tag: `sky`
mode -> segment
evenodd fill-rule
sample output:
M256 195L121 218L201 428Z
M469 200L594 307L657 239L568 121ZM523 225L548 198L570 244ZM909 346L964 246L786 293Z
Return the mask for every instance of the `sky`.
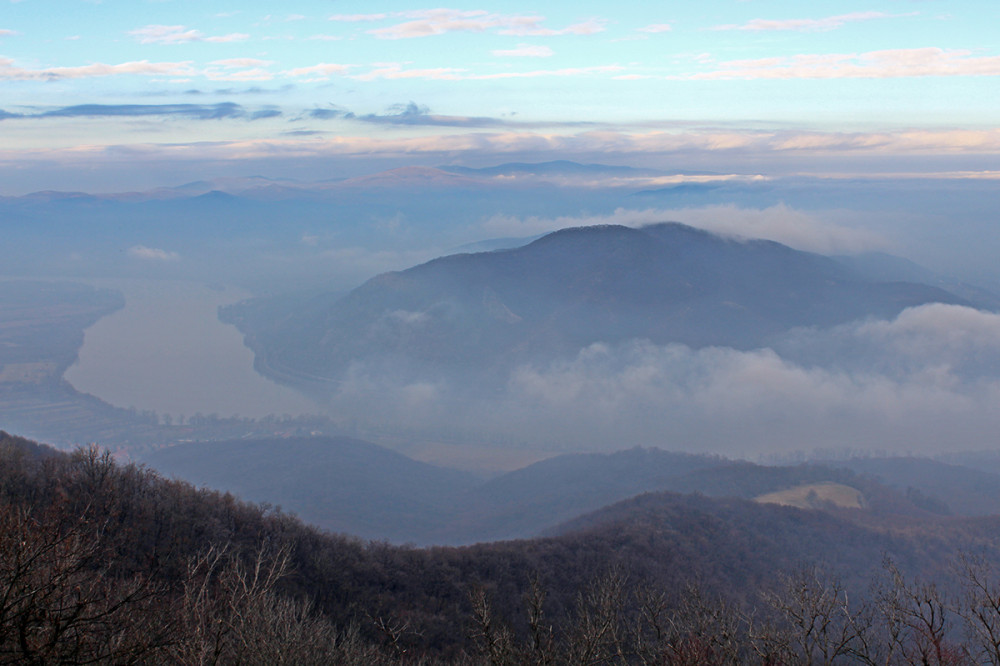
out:
M189 175L260 175L303 179L346 176L407 163L495 164L516 159L563 157L654 166L744 164L746 169L806 170L848 168L900 170L943 169L991 172L1000 149L1000 35L1000 4L993 1L883 0L802 3L788 0L706 0L702 2L549 2L544 5L515 1L441 6L399 2L357 3L323 0L282 3L172 0L0 0L0 195L76 187L102 191L186 182Z

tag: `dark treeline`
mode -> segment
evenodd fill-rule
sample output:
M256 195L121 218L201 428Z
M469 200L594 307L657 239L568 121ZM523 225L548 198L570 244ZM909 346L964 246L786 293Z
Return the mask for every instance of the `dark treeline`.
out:
M873 526L828 513L672 494L645 495L584 518L553 537L455 548L416 549L320 532L279 511L163 478L142 467L119 464L96 448L65 454L4 433L0 437L0 660L9 663L355 663L595 663L1000 663L1000 590L990 572L997 569L996 519L952 519Z

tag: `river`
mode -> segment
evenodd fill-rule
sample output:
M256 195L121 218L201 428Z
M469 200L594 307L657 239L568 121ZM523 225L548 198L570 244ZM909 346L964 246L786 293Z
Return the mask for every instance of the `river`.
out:
M315 403L293 390L275 383L253 370L253 354L243 343L241 334L235 327L222 323L217 316L217 307L247 298L249 294L233 287L212 287L190 282L141 280L92 281L95 286L117 289L124 294L126 302L124 309L103 318L87 329L77 363L68 369L64 377L79 391L92 394L113 405L177 416L190 416L196 413L251 417L316 413L320 411Z

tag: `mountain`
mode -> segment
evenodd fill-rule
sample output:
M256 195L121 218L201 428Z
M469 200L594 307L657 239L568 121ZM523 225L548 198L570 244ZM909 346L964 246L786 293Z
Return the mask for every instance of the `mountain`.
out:
M425 541L425 534L439 526L442 517L452 511L455 496L479 482L470 474L422 463L380 446L344 437L312 437L187 443L155 451L144 458L144 462L161 473L199 485L235 493L244 500L271 503L296 514L307 522L335 531L373 539L386 539L396 542Z
M309 309L294 313L265 332L243 329L260 360L260 370L289 381L296 376L336 381L353 362L373 362L424 378L456 371L480 381L491 374L501 382L517 363L572 354L593 342L613 343L642 338L657 344L680 343L697 348L716 345L748 350L763 345L793 327L826 327L870 316L890 318L905 308L930 302L968 303L943 289L918 283L876 281L832 259L768 241L726 238L672 222L638 228L603 226L563 229L515 249L443 257L406 270L379 275L339 299L315 299ZM226 316L239 326L246 318L237 306Z
M156 475L147 468L121 464L95 447L70 454L50 451L0 431L0 548L6 564L4 586L12 594L3 626L19 630L0 632L0 650L14 663L192 663L209 654L222 663L412 664L414 654L427 663L485 663L491 653L499 663L578 663L581 643L605 654L635 654L653 648L646 663L674 663L666 658L692 639L737 642L739 655L760 647L761 628L777 632L773 639L813 636L813 624L794 624L798 610L817 611L839 632L842 615L865 618L863 640L845 632L853 649L867 648L866 663L877 663L872 649L920 647L922 622L933 610L936 624L954 626L947 643L958 655L977 646L974 633L965 631L964 605L942 605L942 599L971 598L974 609L989 608L990 572L1000 565L997 518L937 517L902 526L888 519L870 525L840 513L671 493L647 493L564 523L547 537L455 548L412 548L318 532L288 515ZM809 651L770 659L766 663L809 663ZM492 645L476 639L483 627L504 639ZM543 639L531 650L528 613ZM898 632L880 633L885 623L900 618L914 624L887 625ZM527 645L520 658L511 657L510 643ZM565 659L534 659L555 651ZM881 563L888 558L898 567L886 572ZM978 555L972 566L961 554Z
M421 463L374 444L342 437L314 437L186 443L148 453L142 461L160 473L202 486L235 493L243 499L274 504L323 529L398 543L452 545L534 537L578 516L645 493L665 491L750 500L764 495L819 484L839 484L861 497L869 520L928 520L949 511L937 497L948 496L945 486L918 485L920 492L895 490L846 469L819 465L765 466L713 456L676 453L654 448L636 448L609 454L563 454L487 480L465 473Z
M710 469L729 464L727 459L710 456L668 452L657 448L636 448L609 454L569 454L557 456L499 476L462 493L452 512L425 540L434 543L465 543L531 537L545 529L584 513L641 493L674 488L679 478L695 470Z
M356 177L325 185L331 189L385 189L402 188L406 189L433 188L477 188L483 185L482 181L437 168L417 166L397 168L369 175Z
M959 515L1000 515L1000 473L983 464L975 467L916 457L897 457L883 458L871 457L837 461L822 461L820 465L845 468L905 493L915 503L944 502L948 509Z
M668 172L652 169L646 169L624 166L618 166L599 164L583 164L566 160L556 160L540 163L507 163L489 167L475 168L456 166L443 166L438 168L445 171L471 176L502 177L551 177L555 176L570 177L586 176L627 177L664 175ZM703 172L688 172L683 173L705 173Z
M916 282L936 286L964 299L975 303L979 306L995 311L1000 311L1000 295L984 288L941 275L907 259L881 252L868 252L854 255L837 255L832 258L870 279L883 282L895 281Z

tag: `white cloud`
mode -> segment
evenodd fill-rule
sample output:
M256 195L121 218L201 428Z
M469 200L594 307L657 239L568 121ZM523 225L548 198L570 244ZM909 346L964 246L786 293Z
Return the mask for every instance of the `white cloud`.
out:
M0 58L0 80L50 80L73 79L123 75L164 76L191 76L197 73L190 61L182 62L163 62L135 61L112 65L100 63L74 67L56 67L40 69L29 69L16 66L12 59Z
M452 81L465 80L485 80L550 77L569 77L616 73L624 70L623 66L613 65L547 70L533 70L518 72L501 72L490 74L473 74L464 69L447 67L419 69L407 69L403 63L383 63L369 71L351 77L362 81L405 79L448 80Z
M222 66L229 68L264 67L273 64L273 61L264 60L253 58L247 58L234 58L212 61L212 65Z
M520 365L512 369L505 387L483 399L448 379L436 378L433 383L401 372L393 359L355 362L330 402L335 412L369 414L374 421L392 422L431 432L473 432L482 440L515 438L543 448L564 445L570 448L615 450L638 444L742 456L819 448L901 453L924 453L993 447L1000 422L1000 315L954 306L934 304L906 310L893 320L854 322L829 331L807 329L796 332L813 357L792 358L772 349L740 350L718 347L695 349L679 344L658 345L641 339L614 344L594 343L558 359ZM420 396L419 405L406 402L414 392ZM854 358L845 360L844 347L854 350ZM833 361L816 361L826 352Z
M846 23L896 17L882 12L869 11L865 12L856 12L817 19L790 19L782 20L754 19L744 24L730 24L714 26L711 30L772 31L826 31L841 27Z
M179 260L180 256L175 252L140 245L136 245L129 248L127 252L129 256L142 260L159 261L174 261Z
M517 21L510 27L500 30L499 34L523 36L548 36L573 35L589 35L603 32L606 28L607 21L599 19L593 19L570 25L561 29L550 29L539 26L540 20L535 21L533 17L527 17L529 20Z
M946 76L1000 76L1000 56L973 56L972 51L963 49L949 50L934 47L874 51L858 54L802 54L792 56L722 62L717 70L680 77L695 80L734 79L824 79L849 78L888 78Z
M0 29L0 37L13 36L20 34L16 31L8 29Z
M381 79L391 80L400 79L454 80L462 79L461 73L466 70L451 68L435 68L406 70L399 64L387 64L386 66L380 67L363 74L356 75L352 78L363 81L371 81Z
M213 36L205 36L200 31L180 25L171 26L165 25L147 25L147 26L129 31L128 34L136 38L142 44L160 44L169 45L193 42L201 42L224 43L248 40L249 35L241 33L232 33L227 35Z
M335 75L346 75L353 66L348 64L322 63L310 66L292 69L285 72L288 75L296 77L327 77Z
M237 81L259 81L270 80L275 77L266 67L272 65L274 61L269 61L246 57L217 60L201 72L203 76L212 80Z
M554 55L554 51L550 48L546 46L522 44L519 44L517 48L506 50L493 50L492 54L499 57L549 57Z
M502 236L523 237L570 227L615 224L634 227L670 221L680 222L722 235L773 240L801 250L830 254L888 249L887 239L869 231L847 227L816 214L805 213L780 204L764 209L741 208L734 205L719 205L680 209L618 209L610 215L547 218L539 217L520 218L504 215L494 215L483 222L481 229L484 236Z
M636 29L637 32L652 34L662 33L671 31L673 27L669 24L651 24L644 27Z
M339 14L330 16L327 20L341 22L362 22L382 20L388 17L388 14L382 13L378 13L374 14L350 14L352 15Z
M485 80L515 78L560 77L581 76L596 74L605 74L623 71L624 67L616 65L609 65L605 66L599 66L557 69L553 70L536 70L524 72L509 72L481 75L472 75L463 77L472 80Z
M762 209L743 208L730 204L698 208L680 209L664 212L670 219L720 234L773 240L801 250L827 254L848 253L888 249L888 240L873 232L864 229L848 227L825 219L815 213L810 214L781 204Z
M606 21L593 19L570 25L560 29L551 29L543 26L544 17L535 15L503 15L480 10L431 9L397 13L393 15L412 19L392 26L370 30L369 33L381 39L401 39L423 37L444 34L450 32L482 32L496 29L498 34L522 36L590 35L605 30Z

